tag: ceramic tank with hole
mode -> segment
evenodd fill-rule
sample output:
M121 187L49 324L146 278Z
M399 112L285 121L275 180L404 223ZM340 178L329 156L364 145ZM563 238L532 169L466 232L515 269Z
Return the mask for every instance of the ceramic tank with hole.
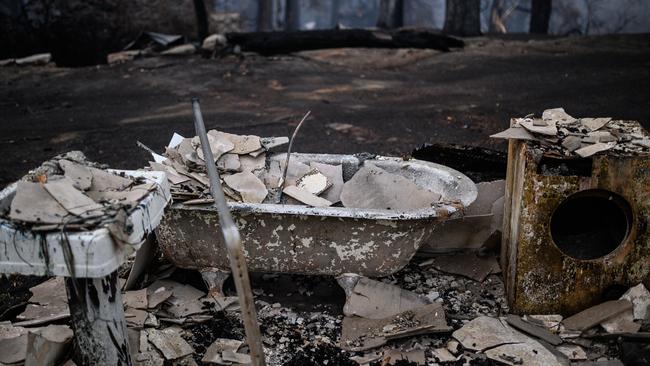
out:
M604 298L621 296L621 291L643 282L650 286L650 235L648 228L650 221L650 154L603 153L590 158L558 158L550 154L545 154L533 144L512 139L509 147L501 259L510 311L520 314L557 314L570 315L602 302ZM543 170L542 166L557 166L563 169Z
M329 275L356 273L368 276L383 276L391 274L405 267L423 243L434 240L437 223L462 215L463 209L476 199L477 191L473 182L463 174L448 167L423 161L386 157L376 157L367 161L389 172L407 177L421 187L442 195L441 202L425 209L399 211L337 207L318 208L300 205L228 203L241 233L249 271ZM157 230L159 245L166 257L178 267L207 271L215 269L229 271L229 265L218 222L217 212L211 205L191 206L176 203L170 207ZM354 156L322 154L292 154L292 159L303 163L318 162L335 165L342 164L344 181L349 180L365 161ZM279 154L270 159L284 159L287 155Z

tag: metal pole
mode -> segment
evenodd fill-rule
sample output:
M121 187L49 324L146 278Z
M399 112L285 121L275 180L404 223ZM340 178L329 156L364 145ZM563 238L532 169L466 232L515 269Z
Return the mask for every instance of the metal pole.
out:
M193 98L192 103L194 115L194 122L197 135L199 136L210 183L210 191L214 199L214 206L218 211L220 225L226 246L235 285L238 295L242 313L247 341L251 352L252 364L256 366L264 366L265 362L260 333L251 286L239 231L234 222L225 198L222 188L221 183L210 147L201 112L198 98Z

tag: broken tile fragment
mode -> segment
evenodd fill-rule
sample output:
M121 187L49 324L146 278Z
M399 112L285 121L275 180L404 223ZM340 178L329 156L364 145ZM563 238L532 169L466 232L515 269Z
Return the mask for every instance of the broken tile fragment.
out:
M126 291L122 296L124 306L133 308L138 309L148 309L147 289L142 289L135 291Z
M582 157L588 157L600 152L608 150L614 147L616 144L615 142L601 143L600 142L592 145L589 145L576 150L575 149L575 153Z
M26 357L28 337L28 330L22 327L14 326L10 324L0 324L0 364L5 365L19 364L23 362Z
M65 177L71 180L76 188L83 191L90 189L92 182L92 175L89 169L85 166L65 159L62 159L58 161L60 167L63 169Z
M242 364L246 365L251 364L252 360L251 356L246 354L238 353L235 352L231 350L224 350L222 353L222 359L227 362L231 362L237 364Z
M530 132L544 135L549 136L556 136L558 132L555 121L550 120L546 120L546 123L543 125L535 125L533 119L528 118L526 119L519 120L519 124Z
M641 323L634 323L634 314L633 309L629 309L604 321L600 324L606 332L611 333L634 333L638 332L641 327Z
M278 147L289 143L289 138L285 136L281 136L283 137L272 137L260 138L260 142L263 148L267 150L270 150L276 147Z
M537 323L542 326L548 329L553 331L557 330L561 323L563 319L562 315L556 314L545 314L541 315L526 315L525 318L528 321L532 323Z
M92 182L88 196L94 199L92 192L102 192L110 190L117 191L122 190L134 183L130 178L126 178L108 171L91 167L88 167L93 177Z
M633 306L631 302L627 300L615 300L613 301L608 301L589 308L570 317L564 319L562 323L567 330L572 330L583 331L593 327L617 315L633 308Z
M341 341L341 348L351 351L362 351L381 346L390 340L421 334L438 333L445 333L451 330L446 321L444 311L441 304L435 303L433 304L425 305L414 310L410 310L384 319L370 319L354 316L351 317L347 316L343 319Z
M147 300L148 304L148 308L154 308L165 301L174 293L170 290L165 289L165 287L159 287L158 289L152 290L147 289L148 296Z
M485 353L488 358L507 365L553 366L565 366L554 354L537 342L529 343L504 344L486 351Z
M29 289L34 295L29 299L29 303L23 312L17 316L18 323L14 324L20 326L31 326L43 324L62 319L68 318L70 315L67 302L67 298L64 277L55 277Z
M565 138L564 139L561 144L564 148L571 152L572 152L578 149L582 146L582 139L579 137L570 135Z
M396 349L392 349L384 353L382 365L392 365L408 363L408 364L425 365L426 361L425 353L423 349L417 349L409 351L404 351Z
M260 156L254 157L247 155L241 155L239 158L241 171L255 172L265 168L266 158L265 154L261 154Z
M570 124L576 121L575 118L567 114L563 108L554 108L552 109L548 109L543 111L542 118L543 120L548 121L554 122L561 125Z
M634 309L633 311L635 320L646 320L650 319L650 291L645 287L643 283L638 284L638 285L631 288L622 295L621 300L628 300L632 302Z
M536 140L538 139L524 128L516 126L513 126L501 132L489 136L492 138L503 139L528 140Z
M343 309L343 313L347 316L358 316L371 319L383 319L410 310L414 310L428 304L426 298L413 292L405 290L397 286L374 280L364 277L360 277L351 291L346 291L346 302Z
M342 172L342 164L333 165L322 163L314 162L310 162L310 166L312 169L316 169L326 176L329 182L331 182L331 186L324 191L320 196L326 199L334 204L340 201L340 195L344 184Z
M217 166L220 170L228 172L232 172L239 171L241 167L240 155L232 153L226 153L220 157L217 161Z
M502 344L513 343L522 343L527 341L527 337L515 331L498 319L485 316L479 316L466 324L461 328L453 332L452 336L461 343L464 348L475 351L482 351Z
M588 360L587 355L583 348L577 345L566 345L562 345L555 348L565 355L571 361L575 361Z
M479 282L483 282L490 274L500 273L500 267L498 262L494 256L489 256L481 257L472 253L460 253L462 254L439 255L432 258L432 265L438 270L443 272L461 275L472 279Z
M147 329L147 338L163 355L168 360L175 360L193 353L194 349L180 336L180 329L172 327L160 330L154 329Z
M510 314L506 318L506 320L510 326L522 332L556 346L564 342L562 339L556 335L548 331L547 329L534 325L523 320L518 316Z
M305 175L298 179L296 183L297 187L301 188L315 195L319 195L331 186L331 183L326 176L316 169L312 169Z
M147 311L139 309L129 308L125 308L124 312L124 316L128 327L136 329L143 329L148 318L149 314Z
M327 207L332 205L332 202L325 199L317 196L303 189L293 185L289 185L283 189L283 193L309 206L318 207Z
M247 154L262 148L259 136L247 135L238 135L212 130L207 132L210 135L218 136L220 140L224 138L230 141L234 146L229 152L237 154Z
M64 208L73 215L83 217L99 213L103 206L97 203L92 199L73 186L73 182L69 178L65 178L53 181L49 181L43 185L44 189Z
M166 176L171 184L176 185L187 181L191 178L180 174L171 166L163 164L152 162L148 162L153 171L162 171L166 173Z
M60 224L64 222L64 218L70 213L54 199L43 187L40 183L33 183L20 180L17 184L15 196L11 202L9 218L13 220L33 223L48 224Z
M268 194L268 190L262 181L255 175L248 171L244 171L233 175L228 175L223 178L226 184L241 195L243 202L250 203L262 203Z
M205 363L210 363L223 364L222 352L227 351L237 352L243 343L243 341L231 339L221 338L217 338L208 348L205 353L201 361Z
M595 131L598 130L608 124L612 119L611 117L604 117L602 118L582 118L580 119L580 123L585 127L591 131Z
M439 362L445 363L448 362L453 362L457 361L459 357L458 357L454 355L446 348L437 348L432 351L433 357Z
M194 300L197 300L206 294L202 291L201 291L190 285L180 283L175 281L169 280L158 280L151 284L148 288L149 293L155 293L158 289L163 288L168 291L172 292L173 296L168 299L171 303L175 304L182 303Z
M25 362L25 366L57 365L64 361L69 352L73 336L73 331L66 325L50 325L46 327L30 330L27 336L27 346Z
M351 179L344 184L341 194L341 201L345 207L369 209L396 210L407 210L429 208L434 203L439 201L441 195L419 187L411 180L403 176L391 173L372 164L364 164L354 175Z

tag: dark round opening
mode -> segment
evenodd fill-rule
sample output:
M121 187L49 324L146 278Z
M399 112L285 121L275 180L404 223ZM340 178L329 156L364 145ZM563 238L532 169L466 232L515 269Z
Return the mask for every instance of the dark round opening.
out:
M632 211L628 202L618 194L603 190L587 190L571 195L558 206L551 217L550 226L552 238L555 244L563 253L574 258L586 260L600 258L612 252L626 239L632 224Z

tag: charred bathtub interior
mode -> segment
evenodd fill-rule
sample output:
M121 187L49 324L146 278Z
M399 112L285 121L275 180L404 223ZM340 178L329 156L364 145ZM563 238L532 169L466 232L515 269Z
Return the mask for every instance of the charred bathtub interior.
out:
M618 194L602 190L585 190L574 194L568 197L554 210L550 219L550 230L553 241L560 251L569 256L576 259L587 260L596 259L607 255L621 246L627 238L633 223L632 209L627 201Z

